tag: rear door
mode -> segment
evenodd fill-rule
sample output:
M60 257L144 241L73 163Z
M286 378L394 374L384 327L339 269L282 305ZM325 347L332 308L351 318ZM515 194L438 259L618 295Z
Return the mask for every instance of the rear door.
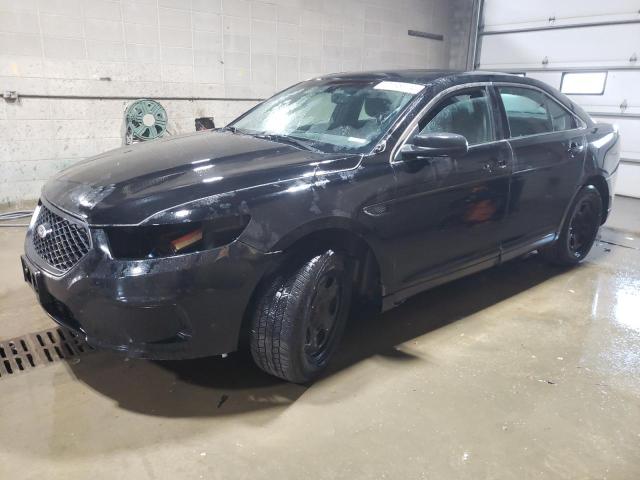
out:
M511 154L508 141L499 139L494 119L498 105L487 85L456 89L438 99L410 128L406 143L410 144L413 137L419 133L448 132L465 136L469 144L469 153L459 157L440 157L427 160L410 160L403 158L401 150L402 142L396 147L392 160L397 186L392 208L392 232L389 244L389 254L394 256L398 289L409 288L474 264L495 261L498 255L502 223L508 195Z
M505 85L497 85L496 90L501 100L513 152L513 170L510 195L504 227L503 247L507 250L520 244L529 242L555 232L559 227L564 213L577 187L585 157L585 139L582 121L576 117L548 94L534 87Z

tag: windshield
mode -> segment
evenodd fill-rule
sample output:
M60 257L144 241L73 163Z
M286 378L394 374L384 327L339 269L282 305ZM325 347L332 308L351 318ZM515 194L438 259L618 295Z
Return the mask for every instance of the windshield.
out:
M364 153L371 150L413 97L423 89L424 85L400 82L382 81L360 81L312 80L292 87L265 101L247 114L228 126L238 132L253 135L261 135L279 141L288 141L299 146L328 153Z

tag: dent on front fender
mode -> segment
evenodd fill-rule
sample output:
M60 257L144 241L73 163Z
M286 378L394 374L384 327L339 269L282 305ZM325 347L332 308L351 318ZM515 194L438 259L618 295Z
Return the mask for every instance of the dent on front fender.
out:
M320 230L339 229L360 233L366 228L358 223L358 219L361 208L361 192L356 187L358 177L362 171L359 167L355 169L326 172L319 170L316 176L304 182L298 182L280 191L270 195L268 199L252 208L252 220L241 238L245 242L263 251L280 251L306 235Z

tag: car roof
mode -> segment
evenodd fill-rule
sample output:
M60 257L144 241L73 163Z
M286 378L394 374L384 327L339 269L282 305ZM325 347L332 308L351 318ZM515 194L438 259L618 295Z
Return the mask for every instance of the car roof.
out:
M507 81L516 83L533 84L538 83L522 76L500 72L476 71L439 70L421 69L404 69L402 70L387 70L356 72L335 73L324 75L317 78L323 80L353 80L372 81L379 80L398 81L410 83L428 84L437 80L446 79L452 83L463 83L473 81Z

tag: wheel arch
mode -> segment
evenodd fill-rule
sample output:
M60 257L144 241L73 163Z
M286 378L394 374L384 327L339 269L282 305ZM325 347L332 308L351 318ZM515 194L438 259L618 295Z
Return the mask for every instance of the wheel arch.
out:
M319 254L331 249L345 252L355 262L353 271L354 285L354 299L372 307L376 312L381 310L384 287L383 268L380 262L380 258L371 242L349 219L335 218L312 223L304 226L284 237L271 248L271 252L282 252L280 261L267 271L257 283L252 293L244 312L241 330L241 337L246 337L251 324L251 315L256 304L260 293L264 290L265 286L276 277L279 272L289 264L294 265L315 254Z
M604 177L600 175L594 175L587 178L581 187L581 188L588 185L593 185L598 191L601 197L602 203L602 215L601 224L605 223L607 219L609 211L610 197L610 193L608 184Z
M386 284L387 277L384 266L381 262L380 248L376 244L375 238L367 234L365 228L350 218L342 217L332 217L315 220L304 225L285 236L273 246L272 251L280 251L284 253L283 260L287 261L296 256L308 256L331 249L343 251L356 261L359 270L355 272L358 277L356 281L365 282L370 281L378 285L379 292L375 292L381 296L384 291L382 285ZM366 289L367 285L356 283L355 290Z

